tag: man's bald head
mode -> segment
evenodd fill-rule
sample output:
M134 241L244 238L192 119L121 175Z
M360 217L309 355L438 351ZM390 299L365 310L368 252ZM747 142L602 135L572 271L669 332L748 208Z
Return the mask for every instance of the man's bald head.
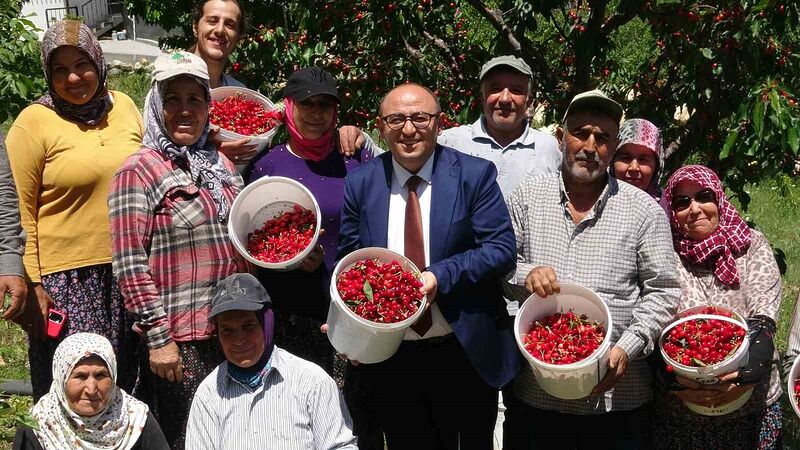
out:
M376 121L382 136L392 154L394 160L407 170L413 173L417 173L433 153L436 147L437 137L440 131L442 114L438 100L431 90L418 84L408 83L395 87L384 96L379 109L379 116ZM388 122L394 123L391 127Z
M382 99L379 106L379 115L384 116L392 112L386 113L384 109L387 102L390 98L390 96L397 95L395 96L404 95L426 95L431 98L434 109L426 112L441 112L441 107L438 98L430 89L417 83L409 82L396 86L386 93Z

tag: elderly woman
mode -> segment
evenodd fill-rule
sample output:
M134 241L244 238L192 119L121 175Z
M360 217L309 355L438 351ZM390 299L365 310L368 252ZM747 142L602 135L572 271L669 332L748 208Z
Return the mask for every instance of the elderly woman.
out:
M228 238L227 222L229 209L243 182L231 162L207 141L209 96L207 67L201 58L187 52L176 52L159 58L154 62L153 85L148 95L148 108L145 112L146 130L142 150L127 159L114 178L108 200L113 240L113 263L128 310L135 316L135 327L145 342L143 369L140 373L150 375L142 381L156 416L162 423L167 423L166 436L173 449L183 449L184 430L191 400L198 385L222 360L208 317L213 289L218 281L240 270L241 261Z
M344 157L335 150L334 133L337 121L337 109L340 101L334 79L328 72L318 68L304 68L291 74L283 91L288 142L275 146L256 160L245 175L248 184L266 176L281 176L291 178L301 183L311 191L319 204L325 233L320 237L319 244L298 270L287 272L259 271L258 276L271 296L277 318L275 335L276 343L294 354L316 363L332 374L333 349L326 337L318 331L326 318L330 300L329 291L330 275L334 267L341 213L344 199L344 183L346 175L369 159L371 155L358 153L351 158Z
M42 40L42 61L49 92L21 112L9 130L6 142L11 167L18 191L22 225L27 235L24 262L29 294L28 308L21 322L29 335L29 356L34 399L40 398L50 389L52 360L55 349L61 339L75 332L92 332L105 336L111 341L119 360L119 385L130 390L136 377L135 336L131 331L117 283L112 274L111 237L108 228L108 211L106 199L111 179L124 160L140 147L142 136L141 115L133 102L126 94L106 89L106 68L102 51L93 33L80 21L67 20L56 23L47 30ZM67 319L60 336L47 339L46 328L48 307L66 313Z
M54 381L48 393L38 401L33 408L32 415L38 425L37 431L25 426L19 428L12 447L13 450L62 450L66 449L165 450L169 448L161 429L155 419L149 412L147 405L129 395L117 385L117 364L111 343L100 335L89 333L76 333L63 340L56 349L52 371Z
M629 183L647 192L657 201L661 198L661 191L658 185L660 172L662 167L662 142L660 130L652 123L644 119L629 119L622 124L618 134L619 144L615 153L611 173L618 179Z
M731 309L747 319L751 339L748 363L732 372L721 376L718 384L702 385L682 377L664 377L666 392L656 402L654 446L665 449L687 448L762 449L780 448L781 412L779 399L781 391L773 339L782 293L781 277L770 246L763 234L748 227L726 197L717 175L705 166L692 165L681 168L671 176L662 201L668 212L676 251L680 257L679 276L683 290L679 310L700 305L714 304ZM753 394L741 408L724 416L705 416L691 413L681 401L707 406L720 406L735 400L752 388Z

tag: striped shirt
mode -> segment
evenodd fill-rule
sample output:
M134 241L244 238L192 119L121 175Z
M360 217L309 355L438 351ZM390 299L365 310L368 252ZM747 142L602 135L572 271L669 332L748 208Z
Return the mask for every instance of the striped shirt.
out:
M135 317L135 329L144 336L150 348L158 348L172 341L191 341L212 338L214 326L207 320L214 288L217 282L238 271L237 264L241 260L228 238L227 226L217 221L217 207L208 190L198 188L188 171L176 165L157 150L144 148L128 158L113 178L108 201L113 245L113 269L125 300L126 307ZM233 175L233 186L225 186L224 191L230 205L242 186L242 180L231 163L225 158L224 163Z
M186 448L193 450L233 450L256 449L260 450L329 449L357 449L356 440L352 432L352 422L343 398L334 381L318 366L275 347L270 360L270 368L261 386L253 390L230 377L227 372L228 362L223 363L204 379L198 388L192 403L186 433Z
M562 400L546 394L538 385L529 366L525 366L515 381L515 394L533 407L573 414L593 414L637 408L652 398L651 376L644 358L653 350L663 326L675 315L681 291L678 279L670 229L664 212L648 194L639 189L611 178L591 211L578 225L574 223L567 207L568 199L561 172L525 180L508 200L517 242L518 260L517 269L505 287L510 299L523 301L529 294L524 286L526 277L535 266L549 266L554 269L559 281L580 284L596 292L607 303L612 315L611 342L625 350L630 358L626 372L613 388L598 399Z

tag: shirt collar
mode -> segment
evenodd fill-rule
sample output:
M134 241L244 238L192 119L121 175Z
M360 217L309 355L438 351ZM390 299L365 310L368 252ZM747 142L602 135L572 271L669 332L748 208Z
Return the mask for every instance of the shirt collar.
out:
M256 390L262 389L267 385L266 381L268 377L270 377L273 372L280 374L283 363L279 354L279 349L275 345L265 368L266 372L262 380L261 384ZM249 387L242 384L237 380L230 376L228 372L228 367L231 363L226 360L224 369L225 371L225 376L229 383L235 383L247 390L253 392Z
M602 211L610 198L618 189L617 180L609 175L606 184L592 209L592 216L598 216ZM561 194L560 199L561 205L565 207L569 199L564 183L563 176L563 172L559 169L558 175L560 192Z
M530 126L526 126L520 136L505 147L500 146L494 138L489 135L485 122L486 118L483 114L471 125L471 131L473 140L478 141L487 141L504 150L517 145L528 146L534 147L535 143L535 135L530 131Z
M431 184L432 179L433 165L435 151L434 151L419 171L415 175L403 167L392 157L393 173L398 182L401 187L405 185L408 180L411 176L416 175L423 179L426 183Z

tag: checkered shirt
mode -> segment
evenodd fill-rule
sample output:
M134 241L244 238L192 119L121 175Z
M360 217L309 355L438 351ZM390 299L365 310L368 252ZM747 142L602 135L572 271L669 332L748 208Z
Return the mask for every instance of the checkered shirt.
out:
M517 396L531 406L565 413L585 415L637 408L652 398L652 382L645 356L653 351L662 328L675 314L681 293L669 225L662 209L646 192L611 178L593 208L580 224L574 224L567 207L568 198L560 172L526 180L509 198L509 207L517 241L518 262L516 271L505 286L508 298L523 301L529 294L524 287L526 277L535 266L551 266L560 281L580 284L596 292L608 305L614 321L610 339L630 356L627 371L614 388L598 398L575 400L563 400L548 395L537 384L530 368L526 365L517 377L514 387Z
M199 188L192 179L188 170L178 166L156 150L144 148L127 159L112 181L108 200L113 244L113 269L125 300L126 307L135 317L135 329L142 334L150 348L158 348L172 341L191 341L211 338L214 330L208 319L213 290L217 282L245 267L228 238L227 226L217 220L217 207L208 190ZM232 174L233 186L224 186L224 193L231 205L243 183L234 166L226 159L225 164Z

